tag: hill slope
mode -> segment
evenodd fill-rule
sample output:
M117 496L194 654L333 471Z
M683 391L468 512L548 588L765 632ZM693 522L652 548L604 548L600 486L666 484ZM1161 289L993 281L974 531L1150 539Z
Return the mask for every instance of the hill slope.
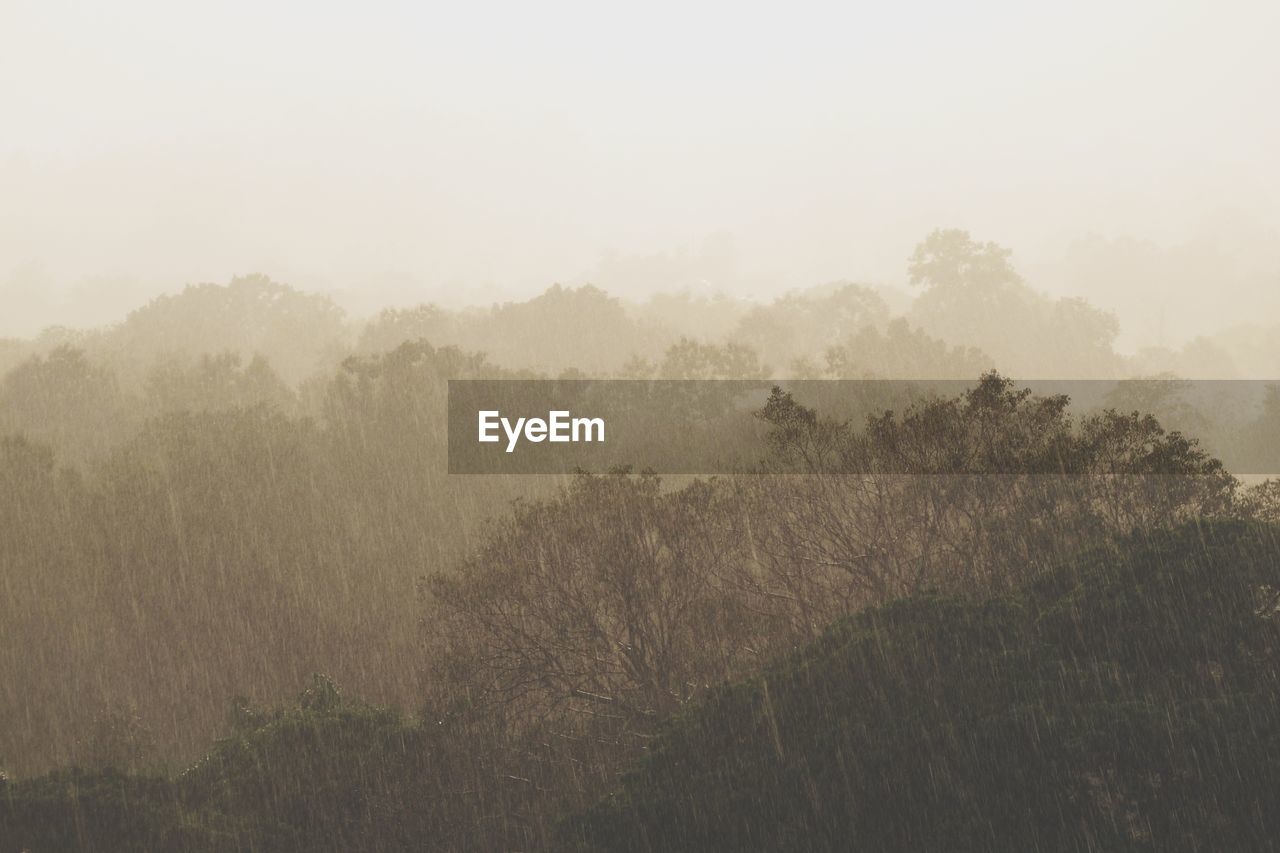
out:
M868 612L835 626L814 646L673 722L617 794L567 823L567 841L601 850L958 850L1272 849L1280 826L1280 710L1276 702L1277 650L1276 590L1280 589L1280 541L1276 530L1231 523L1155 533L1110 550L1092 553L1016 595L980 601L922 597Z

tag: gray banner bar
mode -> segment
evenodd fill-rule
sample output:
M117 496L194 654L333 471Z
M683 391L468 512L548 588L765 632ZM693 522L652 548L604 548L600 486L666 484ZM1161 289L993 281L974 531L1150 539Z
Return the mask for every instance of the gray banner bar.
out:
M777 425L760 416L773 393L788 394L795 403L815 412L820 423L842 425L844 438L864 432L868 419L893 411L897 417L928 400L959 400L978 385L975 381L946 380L450 380L449 385L449 472L457 474L561 474L581 470L601 472L620 467L663 474L737 474L760 470L770 459L770 433L778 433ZM1194 437L1236 474L1260 475L1280 471L1280 382L1255 380L1033 380L1014 383L1036 397L1069 397L1068 412L1075 422L1108 409L1154 415L1163 429ZM881 453L873 464L878 472L919 473L912 465ZM1000 473L1061 473L1065 471L1019 470L1020 460L1011 456ZM944 473L992 473L988 467L968 471L962 459ZM993 429L1010 429L1010 424L992 420Z

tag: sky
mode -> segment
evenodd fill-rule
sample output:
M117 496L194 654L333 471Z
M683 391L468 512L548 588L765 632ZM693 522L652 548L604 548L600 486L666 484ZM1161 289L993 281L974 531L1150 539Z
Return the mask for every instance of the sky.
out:
M51 324L109 323L157 293L253 271L332 296L356 315L429 300L455 306L530 297L554 282L592 281L629 299L690 285L760 299L839 278L905 287L905 258L934 227L962 227L1008 247L1031 284L1062 295L1081 295L1120 314L1128 346L1178 341L1280 312L1280 50L1280 5L1272 2L680 3L184 2L0 0L0 335L30 335ZM668 281L643 277L661 255L677 259Z

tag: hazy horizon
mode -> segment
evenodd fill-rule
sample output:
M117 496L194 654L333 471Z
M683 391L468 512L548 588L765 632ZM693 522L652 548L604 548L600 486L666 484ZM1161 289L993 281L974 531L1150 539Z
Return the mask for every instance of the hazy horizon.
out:
M1280 14L1272 3L1088 4L1044 10L997 2L964 11L933 2L855 11L812 4L777 18L763 7L660 5L638 15L589 6L424 9L408 4L275 6L232 3L192 11L133 1L101 10L73 3L8 2L0 10L0 121L0 335L29 336L48 326L110 323L159 293L254 272L332 297L357 318L387 306L433 301L453 307L532 297L553 283L593 283L629 300L688 287L761 300L840 278L901 289L911 247L935 227L960 227L1014 250L1014 263L1034 288L1086 298L1121 317L1120 348L1182 342L1280 309L1280 113L1268 108L1280 61L1270 45Z

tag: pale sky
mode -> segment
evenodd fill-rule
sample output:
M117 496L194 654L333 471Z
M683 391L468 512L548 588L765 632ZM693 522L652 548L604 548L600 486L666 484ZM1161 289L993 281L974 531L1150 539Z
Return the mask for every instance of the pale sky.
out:
M434 300L453 305L531 296L553 282L590 279L604 251L640 256L730 245L734 266L713 287L758 297L839 278L901 286L910 247L934 226L958 226L1010 247L1032 284L1118 309L1135 342L1158 334L1148 315L1161 311L1160 336L1184 337L1279 310L1280 268L1280 4L1272 2L876 3L326 3L0 0L0 335L29 335L50 324L109 322L156 293L252 271L333 295L357 315L388 305ZM1080 255L1080 246L1121 237L1143 245L1136 268ZM632 299L687 282L599 283Z

